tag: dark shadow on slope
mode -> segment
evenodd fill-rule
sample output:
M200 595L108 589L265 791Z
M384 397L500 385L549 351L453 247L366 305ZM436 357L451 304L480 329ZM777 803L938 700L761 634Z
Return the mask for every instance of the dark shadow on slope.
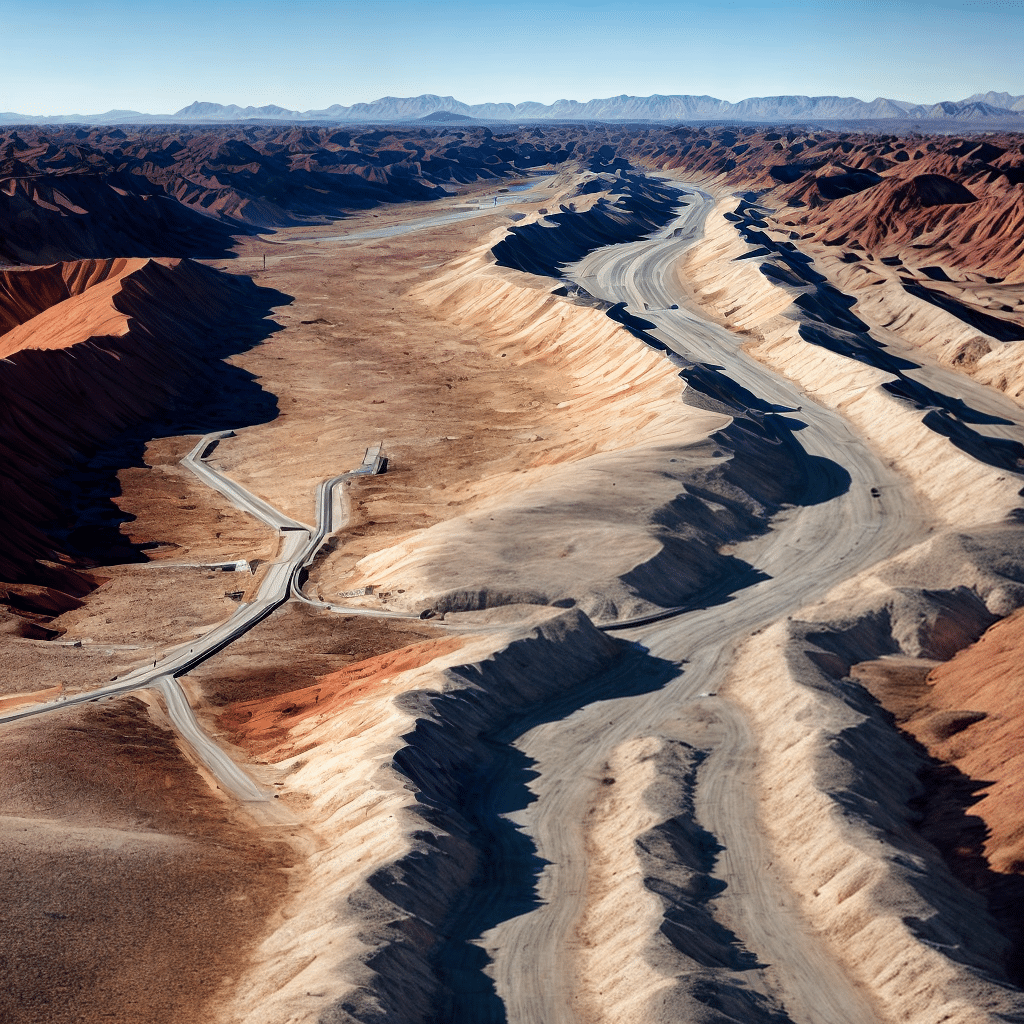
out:
M732 492L770 504L774 502L810 505L826 502L847 492L851 483L850 475L841 465L823 457L807 455L795 434L806 427L804 420L786 415L799 411L767 402L728 376L721 366L708 363L685 365L678 375L688 385L682 399L686 404L733 417L731 424L711 437L734 455L732 460L712 472L722 473ZM626 327L634 337L656 350L675 357L668 347L650 333L656 324L626 312L625 304L620 303L606 311L607 316ZM760 481L749 470L750 465L767 466L780 457L767 446L786 448L790 473L786 480ZM722 502L721 490L715 487L714 501Z
M793 623L788 657L803 685L821 689L841 699L854 714L854 723L833 733L827 742L843 769L830 768L818 783L851 819L862 821L893 849L889 857L904 883L913 887L933 911L925 918L904 916L903 921L921 939L981 977L1005 987L1007 980L1019 987L1024 981L1024 930L1019 911L1024 892L1024 877L993 872L983 856L988 826L970 811L989 782L968 778L954 766L932 758L925 747L900 727L928 701L927 666L878 669L886 655L906 653L899 639L915 628L922 657L944 661L980 638L997 617L987 610L981 595L958 582L967 566L991 566L1014 592L1020 592L1019 524L1003 523L977 534L943 537L914 572L940 573L943 585L930 591L916 584L895 589L882 601L837 624ZM965 922L963 895L957 893L953 879L928 864L932 854L925 844L938 849L956 880L983 896L999 931L1008 942L1003 963L994 955L992 928L983 921ZM967 710L933 716L930 727L945 739L965 730L985 716ZM808 673L801 659L816 667Z
M563 206L560 213L548 215L546 225L538 222L511 228L507 236L491 249L499 265L541 276L560 277L560 268L603 246L639 240L670 221L681 204L681 194L678 188L640 174L621 171L612 191L619 196L613 201L603 196L586 212L576 212L572 206Z
M905 916L903 921L922 941L937 946L945 956L968 967L1001 976L1019 988L1024 986L1024 922L1019 911L1024 901L1024 876L992 871L984 854L989 829L984 819L970 812L993 782L970 778L953 765L930 756L926 747L902 729L893 715L872 695L858 686L858 699L879 709L872 714L884 716L898 731L907 748L906 763L916 772L921 788L908 802L912 831L937 849L956 880L984 898L989 912L1008 945L1003 963L992 963L980 952L970 948L939 914L926 920ZM834 798L853 815L871 821L879 791L867 777ZM871 724L842 732L835 742L849 749L848 758L857 759L873 745ZM929 873L911 872L906 878L930 904L935 904L935 890L947 883ZM912 837L892 830L886 839L913 857L916 853ZM969 725L970 716L961 716Z
M708 1007L723 1015L709 1018L719 1023L741 1021L745 1024L788 1024L790 1018L775 1002L746 987L734 974L766 966L714 917L713 900L727 885L712 874L723 846L697 822L693 799L705 753L679 740L666 740L655 755L656 781L643 793L643 801L656 814L659 823L636 839L636 850L646 888L660 898L664 907L660 933L668 943L652 938L647 957L653 969L676 982L658 992L647 1006L651 1020L682 1019L708 1020Z
M711 437L732 453L734 458L720 467L725 479L740 494L764 494L765 484L758 484L753 475L776 462L772 472L779 473L781 469L777 462L782 461L788 471L786 479L778 481L779 490L775 502L807 506L828 502L846 493L851 486L851 477L845 468L831 459L807 454L797 435L807 425L803 420L786 414L792 411L764 401L709 364L703 364L683 371L679 374L701 398L700 406L732 415L734 421ZM784 461L772 448L785 449Z
M278 416L277 397L263 389L255 375L225 361L210 361L196 374L193 389L165 414L143 421L96 450L89 458L73 466L64 478L67 517L46 527L55 544L73 557L98 564L147 562L146 549L162 545L159 540L134 544L121 531L121 525L137 518L122 511L114 500L122 493L117 473L128 467L145 468L144 454L147 443L155 438L208 433L269 422ZM252 335L254 345L281 327L267 320L263 338ZM279 306L286 299L282 297L272 303ZM248 345L235 350L244 351Z
M984 852L989 833L985 820L971 812L971 808L981 800L992 781L972 779L954 766L927 756L926 750L914 741L925 763L918 775L924 792L909 805L920 816L916 826L921 835L939 849L954 875L967 886L984 897L989 911L1010 945L1004 966L1008 979L1019 988L1024 987L1024 920L1019 910L1024 904L1024 876L992 871ZM912 925L919 934L928 935L927 924L913 921Z
M10 261L39 265L68 260L108 257L112 254L125 257L170 257L231 258L236 235L256 234L256 229L246 224L219 220L189 208L136 175L114 173L104 175L85 174L42 176L12 183L13 191L0 195L0 256Z
M905 291L917 298L930 303L950 314L969 326L1001 342L1024 341L1024 328L1017 324L985 313L969 306L940 291L928 288L920 284L903 280L902 284Z
M938 405L944 413L965 423L981 425L1012 425L1012 420L975 410L958 397L941 394L912 378L901 377L896 381L887 383L882 385L884 389L895 396L911 403L917 408L922 410L932 408Z
M476 837L481 856L479 867L444 927L446 939L434 956L440 982L440 996L433 1022L464 1021L468 1024L500 1024L506 1020L504 1005L497 996L492 982L483 972L490 958L472 941L501 922L538 908L537 881L546 862L537 857L532 841L503 815L525 808L536 799L527 786L536 775L532 768L533 762L512 745L517 737L544 723L561 720L593 702L648 693L661 688L680 672L676 664L652 657L637 645L622 644L623 651L614 666L567 694L515 718L482 737L481 767L467 790L461 812Z
M667 351L667 347L646 333L657 328L657 324L629 313L626 308L627 302L620 302L612 305L606 311L606 315L615 322L621 325L635 337L656 348Z
M290 295L255 285L252 281L190 263L184 287L196 297L195 308L182 311L176 289L160 294L160 281L178 273L161 267L154 271L157 286L134 289L130 281L117 300L133 318L129 340L97 338L65 350L23 350L0 366L0 394L9 396L0 442L11 451L25 453L25 467L10 460L3 473L3 490L30 496L38 513L25 524L17 507L4 509L2 535L39 537L39 548L16 552L14 577L31 581L37 570L34 558L53 558L53 548L81 562L95 564L145 561L145 552L120 533L120 525L131 519L111 500L121 494L117 471L141 465L146 442L154 437L201 433L270 421L277 415L276 397L263 390L253 375L225 361L226 356L247 350L281 328L267 317L273 307L291 302Z
M948 437L955 446L979 462L1014 473L1024 472L1024 446L1019 442L1008 439L986 437L971 429L944 410L927 412L923 420L924 424L938 434Z
M540 907L536 883L547 862L538 856L533 841L504 815L524 809L534 798L527 787L538 774L533 768L534 762L510 743L482 737L488 755L479 774L471 778L466 792L465 817L473 827L480 856L477 872L451 912L443 943L436 953L436 972L440 983L436 1020L498 1024L506 1019L504 1005L497 995L493 981L484 972L490 960L485 950L472 941L500 923Z
M686 367L679 376L686 381L688 389L685 393L687 404L693 404L691 392L703 396L708 404L701 404L701 408L711 408L713 403L724 412L731 415L753 410L762 414L789 413L797 411L791 408L769 403L726 375L721 365L708 363L701 363ZM656 339L643 338L650 343Z
M714 584L703 588L691 598L674 605L670 598L649 613L611 622L600 622L598 627L607 632L612 632L644 625L664 619L723 605L733 601L737 594L771 578L766 573L733 556L721 554L711 549L707 542L693 541L668 541L662 536L663 543L677 549L671 558L657 559L656 570L662 575L661 588L671 594L672 587L671 570L674 562L689 559L712 562L719 577ZM622 581L657 604L658 592L652 592L650 574L647 565L641 565L621 577Z
M800 323L799 336L809 343L846 357L895 375L902 378L904 371L919 369L919 364L893 354L866 332L856 333L835 328L826 321Z

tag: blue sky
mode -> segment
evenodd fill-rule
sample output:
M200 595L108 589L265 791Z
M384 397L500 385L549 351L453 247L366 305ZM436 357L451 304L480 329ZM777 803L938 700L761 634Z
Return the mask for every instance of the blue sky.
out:
M89 0L79 3L0 0L0 32L4 41L0 109L30 114L95 113L117 108L167 114L197 99L245 105L272 103L299 110L429 92L454 96L467 102L585 99L621 94L682 93L707 94L734 101L750 96L787 93L854 95L867 100L879 95L922 102L955 99L990 89L1024 95L1024 0L743 0L705 4L659 0L511 0L504 4L458 0L443 4L401 0Z

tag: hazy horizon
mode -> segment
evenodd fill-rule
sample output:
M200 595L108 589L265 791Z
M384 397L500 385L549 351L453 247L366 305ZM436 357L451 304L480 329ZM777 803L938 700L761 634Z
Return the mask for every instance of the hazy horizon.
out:
M414 0L222 0L214 5L193 0L141 0L129 9L111 0L100 0L80 10L37 3L5 4L7 74L0 98L0 109L35 116L127 110L170 114L196 100L250 106L273 104L299 111L372 101L385 96L450 95L466 103L585 100L620 95L709 95L734 102L756 95L849 95L868 101L880 96L928 104L990 91L1024 94L1017 54L1024 35L1024 3L1011 0L821 0L789 0L784 6L764 0L738 0L710 10L692 1L642 0L628 10L607 0L524 0L513 7L453 0L442 7Z
M538 101L510 101L499 98L472 103L464 100L459 95L429 91L412 96L400 96L392 95L380 96L368 101L355 101L349 104L336 102L322 107L301 109L278 103L258 104L237 103L233 100L212 99L199 97L173 110L143 110L133 107L111 107L106 110L64 110L51 115L31 114L27 116L48 117L60 117L77 115L100 115L108 113L138 114L152 116L173 116L197 103L217 105L227 108L234 106L241 110L258 110L268 106L303 113L318 110L327 110L336 105L351 107L361 104L368 105L387 100L410 100L425 96L434 96L441 100L451 99L471 107L487 103L499 104L512 103L516 105ZM593 101L612 100L623 95L642 100L660 96L686 95L700 97L708 94L649 94L645 96L618 93L611 96L561 97L544 105L564 101L585 103ZM913 97L901 96L876 97L872 96L843 96L833 93L827 94L809 95L812 99L833 97L858 101L870 102L878 98L913 101ZM809 94L791 93L741 97L741 100L782 98L788 96L808 96ZM945 101L964 101L966 96L946 96ZM723 100L721 96L708 96L715 100ZM985 90L986 94L997 90ZM21 114L25 111L9 111Z

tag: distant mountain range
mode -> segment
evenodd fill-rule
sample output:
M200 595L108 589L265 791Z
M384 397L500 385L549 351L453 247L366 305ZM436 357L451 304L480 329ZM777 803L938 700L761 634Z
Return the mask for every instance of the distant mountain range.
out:
M297 111L274 105L258 107L197 101L172 114L155 115L129 110L112 110L102 114L37 117L8 112L0 114L0 124L78 123L99 125L136 124L255 122L337 122L390 123L428 119L435 115L454 115L484 122L545 120L652 121L684 122L705 121L773 122L784 121L869 120L902 121L1008 122L1024 126L1024 96L990 92L961 100L925 105L878 97L870 102L851 97L821 96L780 96L748 98L735 103L708 96L679 95L621 96L586 101L560 100L548 105L539 102L466 104L449 96L426 94L409 98L384 97L376 101L345 106L336 104L321 110Z

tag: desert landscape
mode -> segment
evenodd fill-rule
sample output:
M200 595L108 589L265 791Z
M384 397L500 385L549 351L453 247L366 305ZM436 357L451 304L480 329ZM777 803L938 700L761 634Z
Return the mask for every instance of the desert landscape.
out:
M1024 712L1024 133L982 126L874 128L556 120L477 124L448 105L424 123L15 124L0 129L0 923L0 1018L13 1024L383 1024L676 1024L971 1024L1024 1021L1024 820L1020 780Z

